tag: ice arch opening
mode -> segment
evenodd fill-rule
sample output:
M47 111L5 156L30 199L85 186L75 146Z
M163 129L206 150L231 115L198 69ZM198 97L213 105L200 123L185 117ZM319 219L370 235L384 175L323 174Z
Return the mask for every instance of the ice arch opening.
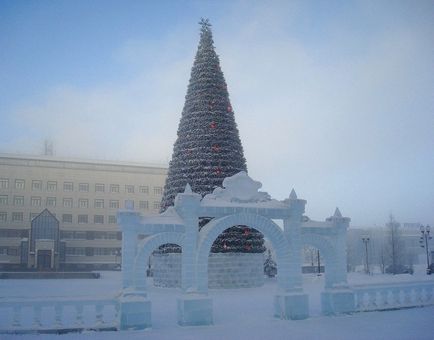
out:
M301 240L303 245L311 246L319 250L324 260L325 264L324 268L325 282L325 287L328 288L332 287L335 282L335 276L336 252L332 245L326 237L309 233L302 235Z
M275 250L277 267L279 268L278 283L280 288L287 289L290 263L290 248L281 228L271 220L259 215L244 213L240 213L214 219L204 226L200 233L198 241L198 249L196 258L198 291L202 292L206 292L208 288L208 256L210 252L212 244L223 231L235 225L244 225L257 230L267 237Z
M175 244L181 247L181 250L184 246L185 234L183 233L169 232L164 232L150 236L142 240L138 245L137 254L134 261L134 269L133 286L135 290L140 291L146 291L147 287L146 278L146 265L151 254L162 245L167 244Z

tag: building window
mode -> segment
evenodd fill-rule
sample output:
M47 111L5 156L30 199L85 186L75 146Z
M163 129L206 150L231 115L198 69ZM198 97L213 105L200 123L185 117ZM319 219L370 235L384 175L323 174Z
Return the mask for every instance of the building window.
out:
M108 218L108 223L111 224L116 224L117 222L117 217L113 215L110 215Z
M79 191L82 192L88 192L89 190L89 184L87 183L79 183Z
M42 181L38 180L33 180L32 183L32 190L34 191L38 191L42 190Z
M104 208L104 200L102 199L95 199L94 203L94 207L97 208Z
M154 201L153 208L159 210L161 205L162 204L158 201Z
M85 231L75 231L74 234L74 239L84 239L88 238L85 236L87 236ZM87 217L86 215L86 219L87 221Z
M89 204L88 203L88 199L80 199L79 198L78 203L79 208L88 208Z
M64 182L63 186L63 190L67 192L73 191L73 183L71 182Z
M94 248L94 255L97 256L116 256L118 253L118 248Z
M68 208L72 208L73 206L73 199L71 198L64 198L63 201L63 207Z
M13 212L12 215L12 221L15 222L22 222L23 220L23 212Z
M94 239L106 239L106 232L99 231L95 231L94 234Z
M25 187L25 180L21 179L16 179L15 182L15 189L23 190Z
M8 196L6 195L1 195L0 198L0 205L7 205L8 203Z
M30 221L31 221L40 214L36 213L30 213L29 215Z
M9 186L9 179L1 178L0 179L0 189L7 189Z
M147 186L140 186L139 188L139 192L144 194L148 194L149 192L149 187Z
M46 201L46 205L49 207L55 207L56 205L56 197L47 197Z
M154 187L154 195L162 195L162 187Z
M82 247L66 247L65 253L69 256L85 256L86 254L86 248Z
M95 184L95 192L103 192L105 191L105 187L104 184Z
M47 184L47 191L53 192L57 191L57 182L55 181L48 181Z
M0 253L1 255L18 256L18 247L9 247L3 246L5 247L0 247Z
M149 207L148 201L140 201L139 204L139 208L142 210L147 210Z
M119 185L117 184L111 184L110 187L110 192L115 193L119 193Z
M132 210L134 209L134 201L132 200L125 200L125 209Z
M19 206L23 206L24 204L24 196L14 196L14 205Z
M117 200L110 200L109 204L111 209L119 209L119 201Z
M71 231L61 231L61 238L64 239L73 239L73 232Z
M8 247L7 255L12 256L18 256L18 248L16 247Z
M134 193L134 185L125 185L125 191L128 193Z
M65 223L72 223L72 214L63 214L62 217L62 222Z
M5 212L0 212L0 222L6 222L7 220L7 213Z
M31 206L40 206L41 204L41 197L31 197Z
M97 224L103 224L104 222L104 216L102 215L94 215L94 223Z
M88 215L78 215L78 223L80 224L84 224L88 223Z

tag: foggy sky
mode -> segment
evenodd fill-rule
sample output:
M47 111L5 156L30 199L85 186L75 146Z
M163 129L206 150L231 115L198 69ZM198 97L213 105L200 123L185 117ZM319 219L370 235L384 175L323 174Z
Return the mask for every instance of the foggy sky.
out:
M57 156L169 164L199 36L198 22L201 16L210 18L216 47L225 77L244 149L250 176L263 183L263 189L279 200L287 198L292 187L307 202L307 215L320 221L332 214L336 206L357 225L384 225L390 212L401 222L434 223L434 6L432 1L289 2L215 1L112 2L108 1L40 1L36 2L0 2L0 152L41 154L44 138L52 139Z

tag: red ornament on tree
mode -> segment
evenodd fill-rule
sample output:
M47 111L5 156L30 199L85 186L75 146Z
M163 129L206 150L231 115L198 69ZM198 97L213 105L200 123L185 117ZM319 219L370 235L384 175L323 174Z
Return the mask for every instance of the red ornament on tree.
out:
M222 172L221 168L217 168L215 171L216 174L220 175Z
M227 110L228 112L232 112L232 108L231 105L228 105Z
M211 121L210 128L215 129L217 126L216 122L213 121L212 123Z
M212 151L217 152L221 151L220 150L220 146L218 144L214 144L212 147Z
M245 236L249 235L249 229L245 228L244 230L244 234Z

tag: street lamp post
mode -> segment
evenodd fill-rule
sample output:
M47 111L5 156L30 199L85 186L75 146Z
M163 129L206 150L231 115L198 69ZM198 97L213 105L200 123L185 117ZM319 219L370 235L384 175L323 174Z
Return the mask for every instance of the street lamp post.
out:
M369 237L362 237L362 240L365 246L365 254L366 268L366 272L369 276L370 273L369 266L368 247L368 246L370 239Z
M318 268L318 272L317 276L321 276L321 270L320 257L320 253L318 249L317 251L317 256Z
M116 249L115 252L115 268L116 270L119 269L120 265L118 262L118 257L119 259L121 255L121 251L120 249Z
M427 268L427 275L430 275L431 273L430 263L429 258L429 245L428 241L432 239L432 236L430 236L430 227L428 224L425 228L422 224L420 228L421 233L420 240L420 246L426 250Z

